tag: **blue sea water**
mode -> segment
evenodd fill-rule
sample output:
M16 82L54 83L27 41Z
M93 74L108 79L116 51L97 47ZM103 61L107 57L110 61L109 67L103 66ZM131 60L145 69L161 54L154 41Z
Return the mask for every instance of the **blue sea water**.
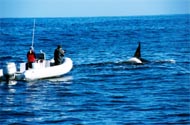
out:
M39 124L54 125L58 124L69 125L108 125L147 124L190 124L190 15L168 15L166 16L145 16L123 17L100 17L78 18L36 18L35 38L34 47L36 52L43 50L46 54L47 59L51 59L55 48L59 43L66 51L66 56L73 60L74 66L71 72L66 75L59 78L41 80L29 82L18 81L15 85L8 85L2 81L0 84L0 123L3 125L12 125L16 124L29 125L35 125ZM19 67L19 63L26 61L26 54L31 44L32 38L33 18L0 18L0 69L4 66L6 62L15 62ZM130 65L126 63L126 60L133 56L139 41L141 42L141 51L142 57L150 61L149 63L142 65Z

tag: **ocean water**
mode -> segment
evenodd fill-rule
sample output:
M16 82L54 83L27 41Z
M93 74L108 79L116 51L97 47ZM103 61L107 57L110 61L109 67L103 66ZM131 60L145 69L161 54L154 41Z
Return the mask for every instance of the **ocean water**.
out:
M16 124L31 125L43 124L48 125L107 125L150 124L190 124L190 15L168 15L166 16L145 16L123 17L100 17L78 18L36 18L36 22L34 48L36 52L43 50L46 54L46 59L51 59L55 48L60 43L65 51L66 49L66 56L73 60L74 66L71 72L66 75L59 78L46 79L28 82L18 81L14 84L7 85L5 82L0 82L0 123L3 125L12 125ZM19 63L26 61L26 54L31 44L32 38L33 18L0 18L0 69L4 66L6 62L15 62L19 67ZM150 62L143 65L131 65L126 63L126 60L133 56L139 41L141 42L141 51L142 57L150 61Z

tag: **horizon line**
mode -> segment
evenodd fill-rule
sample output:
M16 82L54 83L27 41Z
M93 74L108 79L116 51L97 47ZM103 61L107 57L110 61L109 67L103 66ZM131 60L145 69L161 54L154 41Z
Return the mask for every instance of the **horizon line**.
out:
M174 15L172 16L177 15L190 15L190 13L182 13L176 14L178 13L174 14L170 13L172 14L152 14L138 15L125 15L127 16L123 15L116 15L110 16L112 15L102 16L48 16L50 17L46 16L42 16L41 17L39 16L35 16L37 17L33 16L23 17L25 16L21 17L23 16L15 17L0 17L0 19L1 19L5 18L3 19L10 18L29 18L27 19L32 18L91 18L106 17L141 17L145 16L143 17L148 16L170 16Z

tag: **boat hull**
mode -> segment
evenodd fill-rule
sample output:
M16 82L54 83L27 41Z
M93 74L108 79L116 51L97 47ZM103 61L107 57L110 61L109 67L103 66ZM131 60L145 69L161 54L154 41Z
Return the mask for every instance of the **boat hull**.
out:
M24 75L19 78L23 79L21 78L23 77L24 80L28 81L40 79L44 79L47 78L60 76L65 74L71 71L72 67L73 67L73 63L71 59L69 58L65 58L65 60L63 64L49 67L45 68L35 69L26 70L23 74Z

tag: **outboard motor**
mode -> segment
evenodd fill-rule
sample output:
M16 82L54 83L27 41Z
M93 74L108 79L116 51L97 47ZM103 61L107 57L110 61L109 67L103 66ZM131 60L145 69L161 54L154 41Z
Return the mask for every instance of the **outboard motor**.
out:
M9 64L8 62L3 70L3 73L5 77L7 82L11 79L14 79L15 77L16 70L16 66L15 63L10 62Z

